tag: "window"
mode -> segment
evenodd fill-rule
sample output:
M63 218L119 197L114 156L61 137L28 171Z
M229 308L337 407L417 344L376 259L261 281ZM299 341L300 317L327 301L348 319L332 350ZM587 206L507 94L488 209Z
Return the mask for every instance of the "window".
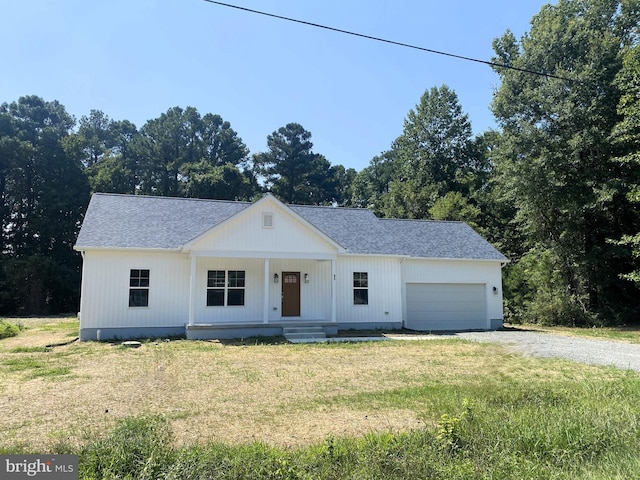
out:
M354 299L354 305L368 305L368 272L354 272L353 275Z
M245 283L245 271L228 271L228 278L227 301L227 306L240 306L244 305Z
M150 269L131 269L130 272L129 306L130 307L148 307L149 301Z
M273 228L273 213L265 212L263 212L262 217L263 222L262 223L263 228Z
M225 288L226 283L225 280L225 271L213 270L209 270L207 277L207 306L224 306Z
M207 306L243 306L245 301L245 271L229 270L231 271L219 270L209 270L207 274Z

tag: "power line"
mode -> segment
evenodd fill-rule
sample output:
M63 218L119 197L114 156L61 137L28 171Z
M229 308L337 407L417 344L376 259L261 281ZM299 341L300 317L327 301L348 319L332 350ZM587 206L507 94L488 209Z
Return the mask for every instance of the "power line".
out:
M203 0L205 2L256 14L287 21L344 34L412 49L430 53L478 63L488 65L492 67L508 69L543 77L552 78L569 82L577 82L577 80L556 75L494 62L464 56L436 50L405 43L373 36L306 21L283 16L226 3L214 0Z

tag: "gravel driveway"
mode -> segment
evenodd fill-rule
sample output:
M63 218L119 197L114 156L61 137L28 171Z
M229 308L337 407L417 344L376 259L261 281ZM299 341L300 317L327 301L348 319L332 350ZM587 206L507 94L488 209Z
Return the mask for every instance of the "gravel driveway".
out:
M599 365L611 365L619 368L640 371L640 344L631 344L622 342L574 337L525 331L494 331L492 332L464 332L450 335L451 337L460 338L481 342L501 343L509 345L514 351L533 356L562 358L584 363Z

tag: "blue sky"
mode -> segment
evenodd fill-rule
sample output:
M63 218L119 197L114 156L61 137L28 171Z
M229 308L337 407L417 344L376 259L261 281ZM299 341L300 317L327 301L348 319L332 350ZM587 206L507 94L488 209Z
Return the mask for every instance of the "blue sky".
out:
M455 90L476 134L494 126L489 108L492 92L499 84L498 76L487 66L326 31L214 5L201 0L109 0L100 2L84 0L5 0L0 3L0 66L0 102L10 102L30 93L60 102L78 119L93 109L103 110L111 119L132 121L139 127L174 106L195 106L201 114L217 113L230 123L253 153L266 150L266 135L290 122L298 122L311 132L315 152L325 155L330 162L359 170L367 166L372 157L385 150L401 132L404 118L426 89L444 84ZM530 20L546 2L542 0L447 0L227 0L238 5L437 50L488 60L492 57L491 41L510 28L519 39L529 28Z

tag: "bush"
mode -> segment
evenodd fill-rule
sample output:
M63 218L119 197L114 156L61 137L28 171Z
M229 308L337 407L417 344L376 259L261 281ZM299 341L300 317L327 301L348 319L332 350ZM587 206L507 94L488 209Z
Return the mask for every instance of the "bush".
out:
M558 258L549 249L532 248L519 260L505 269L504 284L505 299L504 318L506 322L518 324L523 323L529 323L550 326L558 325L571 326L590 326L598 323L596 314L588 309L589 302L586 294L577 292L567 286L571 283L567 279L565 270Z
M0 320L0 339L16 336L21 330L20 326L13 323L5 320Z

